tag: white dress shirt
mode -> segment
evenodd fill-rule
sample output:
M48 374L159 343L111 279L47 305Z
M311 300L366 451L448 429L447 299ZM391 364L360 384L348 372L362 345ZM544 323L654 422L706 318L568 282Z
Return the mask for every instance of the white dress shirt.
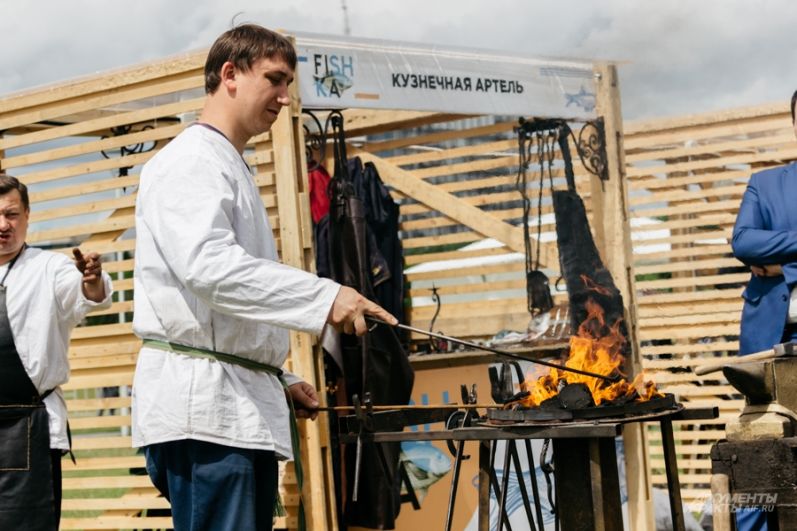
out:
M111 305L112 285L107 273L102 273L106 297L100 304L85 298L82 289L82 276L71 259L62 254L29 247L20 255L5 280L7 311L15 345L25 369L40 395L54 388L56 390L44 399L49 419L50 448L65 450L69 449L66 426L67 418L67 409L60 386L68 381L69 375L68 350L71 331L79 324L90 310L97 308L106 308ZM0 269L0 279L6 273L9 264L4 264Z
M259 192L246 162L222 134L196 124L179 135L148 162L142 170L136 208L136 243L134 332L141 338L163 340L240 356L281 368L289 351L288 327L320 335L340 286L332 281L279 263L274 237ZM139 354L133 389L133 446L138 447L180 439L196 439L239 448L273 450L281 457L291 457L288 409L283 388L275 376L230 364L144 347ZM289 385L300 380L286 374Z
M788 308L787 321L785 322L792 324L797 322L797 286L791 290L790 295L790 303Z

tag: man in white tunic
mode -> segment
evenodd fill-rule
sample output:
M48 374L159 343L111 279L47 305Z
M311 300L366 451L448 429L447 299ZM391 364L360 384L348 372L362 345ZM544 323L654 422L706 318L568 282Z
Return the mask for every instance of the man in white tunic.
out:
M52 531L58 527L61 503L61 457L70 447L67 432L67 409L60 386L68 381L69 369L67 353L71 331L92 309L110 307L112 287L108 275L102 272L99 255L91 253L84 256L75 248L76 264L65 255L25 246L30 211L27 187L14 177L0 174L0 530Z
M288 39L257 25L243 25L223 33L211 47L205 67L206 102L199 122L187 128L148 162L142 170L136 210L135 333L144 340L137 365L133 391L133 446L145 448L148 472L156 487L171 501L175 530L245 531L270 529L277 486L277 460L292 457L288 408L283 385L277 375L289 352L288 328L320 335L326 323L349 333L366 333L366 313L395 324L391 315L350 288L279 263L274 238L258 189L242 155L248 139L269 130L283 107L290 104L288 85L293 81L297 55ZM315 389L289 373L281 376L299 412L318 407Z

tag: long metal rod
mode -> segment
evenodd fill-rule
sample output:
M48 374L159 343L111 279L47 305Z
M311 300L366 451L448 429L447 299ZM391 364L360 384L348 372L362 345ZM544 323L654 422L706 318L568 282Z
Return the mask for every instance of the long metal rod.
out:
M417 410L452 409L450 410L471 409L484 409L488 408L493 409L502 407L502 404L491 404L435 404L413 405L373 405L369 407L373 411ZM356 408L353 406L320 406L322 407L313 408L309 411L329 412L336 411L350 411Z
M465 441L459 441L457 447L451 484L449 491L449 500L444 531L451 531L453 519L454 510L456 502L461 466L463 458Z
M572 368L546 361L527 358L510 352L486 346L460 339L402 324L391 325L385 321L369 316L365 316L366 320L376 324L380 324L390 326L444 340L472 348L489 352L510 358L546 366L560 370L575 373L608 381L613 383L621 380L621 375L617 374L612 376L603 375L583 370Z

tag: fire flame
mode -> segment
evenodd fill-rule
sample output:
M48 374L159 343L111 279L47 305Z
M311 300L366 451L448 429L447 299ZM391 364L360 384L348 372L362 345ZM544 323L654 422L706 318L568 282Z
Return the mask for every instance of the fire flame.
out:
M587 317L579 327L577 335L570 338L570 354L564 366L609 376L619 374L624 377L622 370L624 357L621 353L626 340L620 332L620 319L607 329L603 308L590 298L586 303ZM560 385L566 384L583 383L588 387L596 405L625 397L629 399L637 395L636 400L644 401L663 396L652 381L644 381L644 373L637 374L632 383L623 378L613 384L605 380L552 368L549 373L535 380L526 380L522 387L531 394L520 402L524 407L535 407L559 393Z

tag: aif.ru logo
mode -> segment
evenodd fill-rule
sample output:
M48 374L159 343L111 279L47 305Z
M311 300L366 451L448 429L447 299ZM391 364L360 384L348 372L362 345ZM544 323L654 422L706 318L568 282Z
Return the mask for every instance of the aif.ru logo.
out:
M316 92L317 96L328 97L336 96L340 98L343 92L352 86L354 74L353 61L353 56L347 56L332 54L314 54L313 58L314 62L314 77Z

